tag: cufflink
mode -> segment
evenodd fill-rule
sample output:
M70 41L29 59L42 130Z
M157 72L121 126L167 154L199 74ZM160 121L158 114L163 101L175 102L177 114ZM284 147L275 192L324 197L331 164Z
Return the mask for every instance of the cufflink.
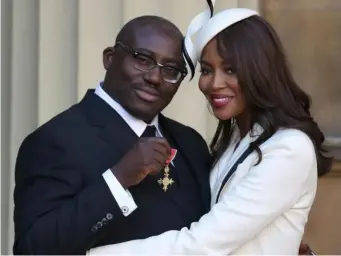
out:
M123 206L121 209L122 212L124 213L128 213L129 209L127 206Z

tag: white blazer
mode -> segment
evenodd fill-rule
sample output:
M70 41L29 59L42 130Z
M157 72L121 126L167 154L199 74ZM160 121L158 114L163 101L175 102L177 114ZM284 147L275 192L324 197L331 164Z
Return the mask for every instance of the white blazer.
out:
M238 129L234 132L230 146L212 170L210 180L212 196L212 207L209 213L205 214L199 221L191 224L190 229L184 228L179 231L169 231L155 237L95 248L90 250L87 254L141 254L154 255L194 254L198 255L209 254L223 255L236 254L268 254L297 255L307 219L316 194L317 184L317 165L313 143L307 135L300 131L292 129L284 129L277 132L260 146L262 153L262 161L257 165L258 156L255 151L242 162L226 184L223 189L217 203L215 203L222 181L240 155L246 150L250 143L255 140L262 130L257 124L254 130L241 140L239 146L234 150L235 146L240 139Z

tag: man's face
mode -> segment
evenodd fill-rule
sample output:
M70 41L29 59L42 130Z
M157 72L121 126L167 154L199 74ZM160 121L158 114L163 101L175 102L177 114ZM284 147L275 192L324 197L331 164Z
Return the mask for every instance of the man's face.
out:
M174 83L175 80L169 79L176 76L177 70L183 71L185 67L182 57L182 42L180 38L169 35L152 27L145 27L138 30L135 34L135 38L132 43L126 42L122 42L115 47L112 51L104 51L104 65L107 70L106 80L108 93L125 108L132 115L147 122L149 122L168 105L177 91L180 84L183 79L182 73L180 79ZM155 61L166 67L162 68L156 65L154 68L150 69L154 62Z

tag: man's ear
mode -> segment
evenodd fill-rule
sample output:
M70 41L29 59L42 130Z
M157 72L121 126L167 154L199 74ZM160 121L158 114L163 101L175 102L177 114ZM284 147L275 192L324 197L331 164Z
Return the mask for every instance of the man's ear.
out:
M107 47L103 52L103 65L106 71L107 70L108 70L110 66L112 63L114 56L114 51L115 51L114 47Z

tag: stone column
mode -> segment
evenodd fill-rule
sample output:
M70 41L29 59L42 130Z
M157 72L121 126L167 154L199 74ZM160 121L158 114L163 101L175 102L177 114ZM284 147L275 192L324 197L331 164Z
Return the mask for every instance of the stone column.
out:
M78 1L62 0L40 0L39 20L39 82L38 95L39 109L38 113L39 123L40 125L75 102L77 98L77 81L78 61L77 57L78 41Z
M11 65L10 90L10 97L8 102L10 109L10 129L7 135L10 141L9 148L5 149L9 151L10 163L7 170L2 170L8 172L10 179L7 184L10 188L8 205L10 206L8 220L8 245L7 250L11 251L14 236L13 229L13 205L14 169L16 157L19 145L29 131L33 130L37 125L38 118L37 113L38 107L37 103L38 99L37 95L38 73L38 26L39 8L37 0L24 1L18 0L13 0L12 19L12 27L11 58L10 62L4 65Z
M11 81L11 47L12 9L12 0L5 0L1 2L1 63L2 61L1 70L1 153L0 157L1 161L1 225L0 254L5 254L8 250L8 240L7 231L9 227L8 223L9 215L9 208L11 207L9 199L10 185L9 187L10 173L10 154L9 149L10 143L10 139L8 135L10 133L11 107L10 105L11 89L10 85Z

